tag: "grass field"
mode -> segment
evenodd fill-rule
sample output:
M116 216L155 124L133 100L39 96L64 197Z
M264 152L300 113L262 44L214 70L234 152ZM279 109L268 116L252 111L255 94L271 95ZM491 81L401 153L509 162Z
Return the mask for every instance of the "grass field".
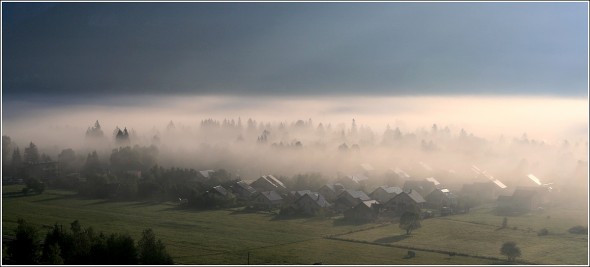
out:
M339 236L346 239L428 249L450 251L472 255L492 257L501 257L499 250L504 241L515 241L522 252L520 259L532 263L565 265L569 264L584 265L588 263L588 240L587 235L577 235L568 233L567 230L574 225L586 225L586 211L578 210L564 210L560 209L552 210L520 216L508 217L508 228L500 229L503 217L494 215L490 209L474 210L469 214L440 217L424 220L421 228L412 233L409 237L405 235L405 231L395 225ZM543 228L548 229L549 234L545 236L538 236L537 231Z
M416 258L404 259L408 249L385 246L392 243L407 244L418 247L431 248L445 247L449 242L458 249L489 250L493 249L491 255L498 257L499 244L505 236L516 237L515 241L523 248L523 256L527 259L539 254L528 248L528 244L539 243L535 250L546 248L554 252L563 241L571 256L563 258L557 256L543 255L543 261L530 260L541 263L582 263L587 255L587 243L578 236L563 233L541 237L521 231L506 230L494 231L493 226L447 220L442 218L424 221L424 226L406 239L397 241L395 236L402 232L396 225L382 225L374 224L354 225L344 224L333 218L308 218L276 220L272 214L256 213L247 213L235 210L195 211L180 209L172 203L114 202L80 199L70 192L57 190L48 190L41 195L29 196L19 196L13 193L21 190L22 186L3 186L2 235L12 235L18 218L22 218L40 227L57 223L67 225L77 218L84 227L90 226L104 232L127 232L137 240L144 228L152 228L163 241L176 262L182 264L247 264L250 253L250 264L311 264L315 262L326 264L487 264L502 263L497 260L458 256L424 251L418 251ZM502 234L492 241L485 236L470 235L469 231L478 232L484 231ZM325 238L331 235L365 242L350 242ZM455 216L446 218L469 221L479 218L474 214L474 218ZM537 240L553 241L544 243ZM509 217L509 224L514 220ZM547 243L545 247L539 245Z

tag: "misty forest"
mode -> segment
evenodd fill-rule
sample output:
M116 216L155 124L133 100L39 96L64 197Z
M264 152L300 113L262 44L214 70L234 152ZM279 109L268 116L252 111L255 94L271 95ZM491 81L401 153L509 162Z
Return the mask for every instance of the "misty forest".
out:
M588 265L588 243L588 1L496 2L379 2L114 2L38 2L2 1L2 169L2 248L0 265L513 265Z

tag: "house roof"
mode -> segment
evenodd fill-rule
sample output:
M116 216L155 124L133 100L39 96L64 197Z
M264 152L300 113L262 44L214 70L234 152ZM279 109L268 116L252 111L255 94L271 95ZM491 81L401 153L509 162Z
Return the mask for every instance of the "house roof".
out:
M362 167L364 171L371 171L375 170L372 165L371 165L367 163L363 163L362 165L361 163L361 167Z
M227 196L229 192L223 187L220 185L216 186L214 186L211 190L216 192L224 196Z
M279 187L286 188L284 184L279 180L273 176L271 175L267 175L260 177L268 181L277 187Z
M422 196L415 190L411 190L408 192L403 192L406 194L413 200L417 203L422 203L426 202Z
M366 201L362 201L362 203L366 206L370 208L373 204L379 204L379 202L375 200L368 200Z
M296 200L296 204L304 199L309 199L314 203L321 207L328 207L332 205L326 201L324 197L320 194L318 193L312 192L303 195Z
M345 177L357 183L359 183L363 181L368 179L368 177L360 174L356 174L358 175L350 175Z
M397 167L392 171L395 173L401 178L407 179L411 178L409 177L411 176L404 171Z
M376 190L379 188L381 188L386 192L390 194L398 194L403 192L403 190L401 188L397 187L380 186L379 186Z
M345 188L342 184L338 183L333 183L335 184L329 184L323 185L328 188L334 192L336 192L337 187L338 188L342 190L346 189Z
M405 181L404 185L404 189L413 189L411 188L417 189L424 190L426 185L426 187L436 188L434 187L436 187L434 183L431 181L425 179L423 180L409 180Z
M264 192L260 192L260 196L261 195L265 198L271 201L283 200L282 199L282 198L277 192L273 191L266 191Z
M499 187L503 189L507 187L507 186L497 179L494 179L493 182L495 184Z
M254 188L249 185L244 181L240 180L241 181L236 182L236 185L251 193L255 193L257 191Z
M437 185L440 185L440 182L438 181L433 177L429 177L427 178L426 179L426 180L431 182L434 183L435 187Z
M463 184L462 190L460 190L464 192L467 191L477 191L486 190L495 189L496 185L492 182L474 182L476 183L467 184Z
M202 176L206 178L210 178L210 175L216 171L212 170L202 170L204 171L199 171L199 172Z
M363 191L357 190L345 190L345 192L346 192L352 196L354 198L355 198L359 199L363 201L367 200L371 200L370 199Z
M285 185L280 181L278 179L271 175L264 175L262 176L250 185L261 182L259 181L264 181L268 184L269 184L275 188L280 189L286 189Z
M541 181L535 176L533 174L529 174L526 176L536 184L538 185L542 185Z
M290 193L295 196L299 196L298 197L302 196L306 194L310 194L314 193L310 190L300 190L298 191L291 191Z
M432 168L428 165L425 163L421 161L418 163L425 169L429 171L432 171Z

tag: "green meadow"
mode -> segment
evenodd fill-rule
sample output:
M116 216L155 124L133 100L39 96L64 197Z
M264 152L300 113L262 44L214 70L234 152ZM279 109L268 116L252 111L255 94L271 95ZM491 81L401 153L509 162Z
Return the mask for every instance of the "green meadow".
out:
M275 219L274 214L246 212L239 209L202 211L181 209L175 203L112 202L96 199L80 199L72 192L48 189L42 195L22 196L18 193L23 186L4 186L2 204L2 235L13 235L18 218L22 218L38 226L42 235L46 233L46 228L56 223L66 226L77 218L84 228L90 226L105 233L118 232L130 233L137 241L143 229L152 228L158 238L162 239L177 264L310 264L318 262L327 264L504 264L503 258L499 253L501 242L510 240L516 241L523 251L522 259L530 262L552 264L586 264L588 250L586 236L573 235L566 232L568 228L576 224L586 225L584 220L576 221L571 217L551 216L550 221L562 221L567 222L549 227L550 235L539 237L535 233L520 229L527 225L527 219L508 218L509 226L519 223L518 230L507 229L497 230L503 217L489 215L488 219L483 211L476 211L471 214L423 220L423 226L408 237L402 236L402 231L396 224L348 224L337 218L315 218ZM430 252L427 250L438 250L462 252L470 256L451 256L445 253ZM407 247L416 248L416 258L404 259L408 251ZM544 219L548 215L538 215ZM492 256L486 258L476 256Z
M395 225L339 236L343 239L384 244L422 249L449 251L477 256L490 257L502 257L499 251L502 244L507 241L514 241L521 250L522 254L520 260L531 264L586 265L588 261L588 236L568 233L568 229L576 225L582 225L587 226L587 213L583 210L552 209L520 216L513 216L507 217L508 224L506 228L501 228L503 216L495 216L490 208L474 210L467 214L433 218L422 221L422 227L414 232L409 236L405 236L405 231ZM550 233L541 237L537 234L539 230L544 228Z

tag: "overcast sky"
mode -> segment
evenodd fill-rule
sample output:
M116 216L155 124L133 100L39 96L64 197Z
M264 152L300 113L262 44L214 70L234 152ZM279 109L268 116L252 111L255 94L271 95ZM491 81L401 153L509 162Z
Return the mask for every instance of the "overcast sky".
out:
M542 95L576 97L586 97L588 92L588 3L581 3L227 3L4 3L2 7L3 23L2 86L4 101L25 96L53 96L84 97L96 95L127 95L144 94L167 95L328 95Z

